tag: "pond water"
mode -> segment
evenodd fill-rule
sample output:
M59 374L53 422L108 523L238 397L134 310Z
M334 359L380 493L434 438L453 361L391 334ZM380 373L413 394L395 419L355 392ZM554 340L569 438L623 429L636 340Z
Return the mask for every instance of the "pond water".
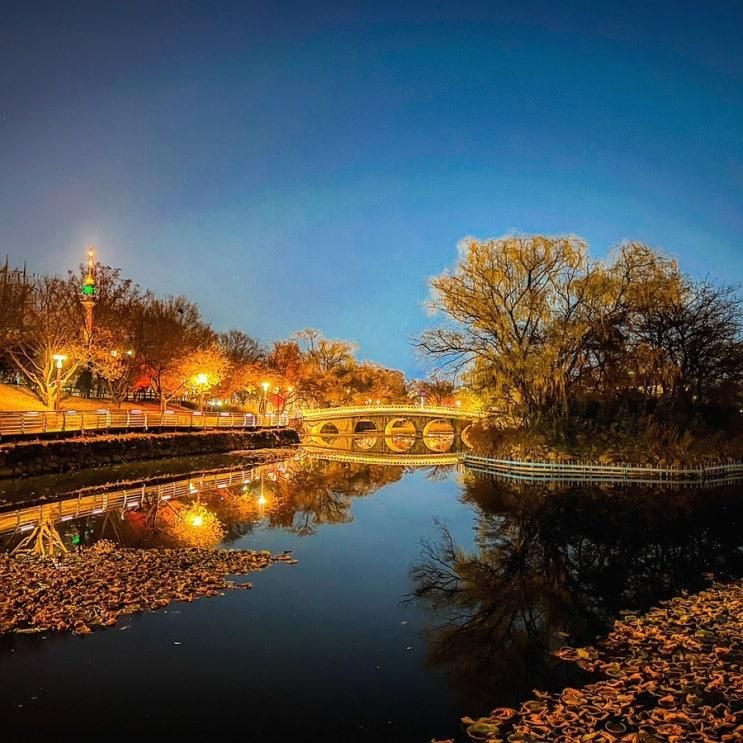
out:
M85 545L103 537L142 548L202 541L231 548L294 550L298 565L275 565L250 577L255 589L171 605L157 612L121 618L115 627L83 637L48 635L0 637L0 722L3 740L45 741L83 737L98 740L194 740L238 734L248 741L422 741L461 734L459 717L518 702L537 689L581 682L576 670L552 659L549 651L566 642L589 642L602 634L622 609L645 609L661 599L705 586L708 572L722 578L743 576L743 511L738 488L661 491L537 486L483 479L453 467L410 468L298 456L256 468L244 454L97 471L76 484L70 475L2 484L5 512L71 491L72 487L163 475L144 489L108 488L109 511L77 495L81 515L57 524L66 543ZM207 517L196 529L186 516L195 509ZM7 549L20 535L0 534Z

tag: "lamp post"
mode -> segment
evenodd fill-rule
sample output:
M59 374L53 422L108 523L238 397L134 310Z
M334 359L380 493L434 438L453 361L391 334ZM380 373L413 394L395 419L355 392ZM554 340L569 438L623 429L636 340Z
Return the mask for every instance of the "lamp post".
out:
M61 394L60 395L61 371L64 363L67 359L66 354L54 354L52 357L55 363L56 370L55 381L55 396L54 407L55 411L59 409Z
M204 394L209 380L207 374L202 372L196 375L196 383L199 389L199 412L203 413L204 407Z
M261 406L261 413L266 415L267 407L267 394L270 384L268 381L265 381L260 384L263 390L263 396Z

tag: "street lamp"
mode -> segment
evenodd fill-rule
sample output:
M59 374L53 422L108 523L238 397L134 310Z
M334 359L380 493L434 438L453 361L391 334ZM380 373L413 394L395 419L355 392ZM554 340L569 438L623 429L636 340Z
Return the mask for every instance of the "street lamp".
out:
M263 396L261 406L261 411L264 415L266 413L267 405L267 394L270 384L268 381L265 381L260 384L263 390Z
M195 380L197 385L199 389L199 411L203 413L204 405L204 393L208 385L209 379L207 374L203 372L196 374Z
M54 360L56 369L55 384L55 398L54 409L58 411L60 400L60 390L61 372L63 365L67 358L66 354L55 354L51 357Z

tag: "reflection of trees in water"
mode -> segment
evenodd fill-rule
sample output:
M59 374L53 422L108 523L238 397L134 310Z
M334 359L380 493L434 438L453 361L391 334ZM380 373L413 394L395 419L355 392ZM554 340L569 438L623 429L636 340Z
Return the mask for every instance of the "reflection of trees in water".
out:
M351 512L352 498L368 496L385 485L399 480L403 476L404 468L345 462L323 461L311 458L298 460L297 466L287 469L286 477L276 480L275 503L269 514L269 525L287 528L301 535L314 534L318 525L350 523L353 519Z
M451 465L439 465L421 468L414 468L419 470L423 470L426 480L432 483L441 482L448 479L455 470L456 472L457 466L453 464Z
M548 492L546 486L511 485L484 479L467 479L463 499L477 507L476 550L472 555L459 549L443 526L438 540L424 545L422 557L412 570L413 595L431 608L435 621L429 632L432 661L449 671L462 692L481 702L483 711L495 703L512 703L527 695L534 686L550 687L563 680L558 675L576 671L553 662L548 652L563 642L565 632L577 642L589 641L603 632L621 609L644 609L685 589L698 591L705 583L705 571L723 577L743 575L743 508L735 491L689 491L667 492L565 488Z
M112 511L70 522L65 528L79 537L81 544L90 544L105 537L125 546L146 547L203 546L219 540L220 534L226 542L233 541L251 532L257 522L265 520L269 526L289 529L301 535L313 534L319 525L348 523L352 521L351 507L353 498L369 495L384 485L399 480L404 473L404 468L341 462L330 462L307 458L262 467L260 475L247 482L200 490L194 484L191 497L164 501L152 496L141 508ZM200 510L201 518L195 520L193 510L196 505ZM194 483L198 483L198 473L193 474Z

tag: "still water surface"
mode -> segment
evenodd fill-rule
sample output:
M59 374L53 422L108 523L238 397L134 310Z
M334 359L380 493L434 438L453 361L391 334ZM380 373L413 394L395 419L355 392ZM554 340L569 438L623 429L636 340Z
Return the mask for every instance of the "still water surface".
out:
M743 576L743 511L737 489L660 491L530 486L477 478L450 467L418 469L297 457L253 470L237 455L151 464L86 475L95 484L155 474L198 480L199 471L229 468L252 474L237 486L197 491L158 507L128 508L124 518L94 515L60 524L65 540L88 544L101 536L139 547L173 543L172 518L196 500L217 517L225 529L222 547L295 551L297 566L276 565L251 577L255 589L171 605L159 612L122 618L115 627L86 636L16 636L0 640L0 723L3 740L196 740L239 736L247 741L428 741L433 737L461 736L459 717L518 702L533 690L581 682L572 669L552 660L549 651L566 641L587 643L602 633L622 609L644 609L661 599L705 585L707 571L724 578ZM71 490L72 479L67 476L3 484L0 497L17 505Z

